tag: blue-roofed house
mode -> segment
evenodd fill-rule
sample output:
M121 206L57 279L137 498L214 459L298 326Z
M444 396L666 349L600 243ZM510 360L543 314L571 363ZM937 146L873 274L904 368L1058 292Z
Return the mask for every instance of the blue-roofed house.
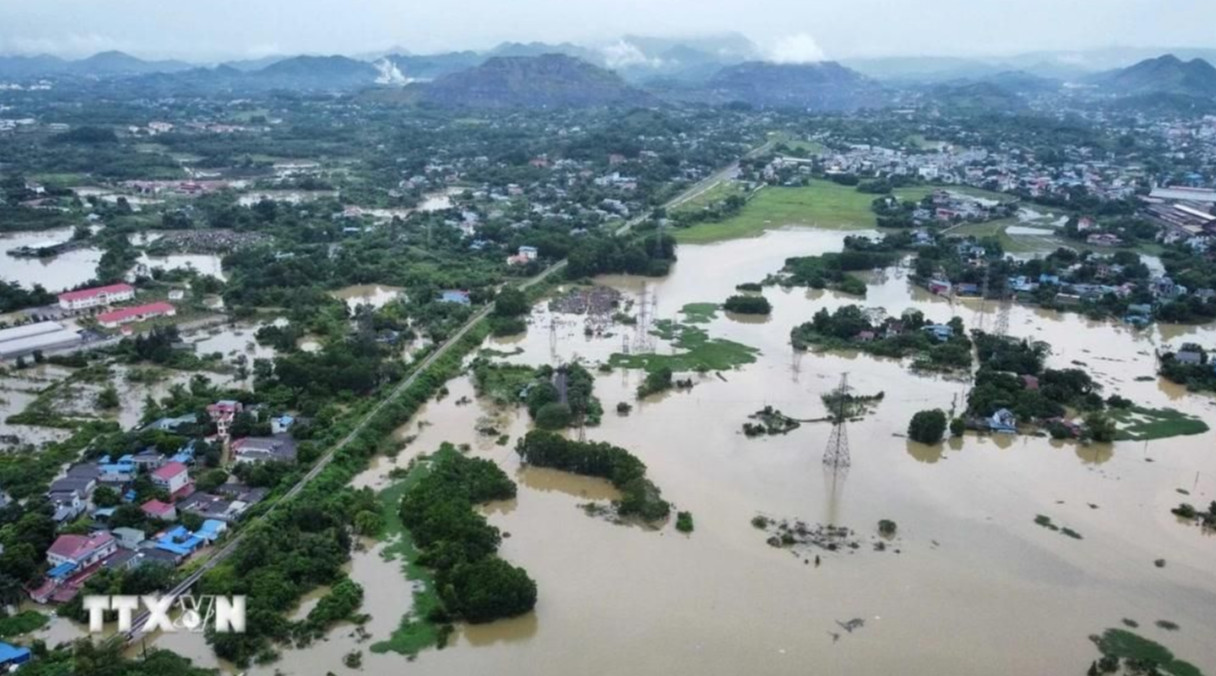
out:
M990 429L995 432L1002 433L1016 433L1016 418L1012 412L1007 409L999 409L989 418L988 423Z
M209 544L214 542L228 529L228 525L223 521L212 519L207 519L195 533L195 535L204 541Z
M454 303L464 305L470 305L471 301L469 292L465 290L443 290L440 294L439 302L450 303Z
M1060 285L1060 279L1058 275L1044 273L1039 276L1039 283L1044 284Z
M13 667L27 663L33 658L30 649L20 646L15 646L4 642L0 642L0 668L7 670L11 667Z
M953 337L953 328L947 325L937 324L931 324L923 327L921 329L939 341L946 341Z
M290 415L284 414L270 419L271 429L272 435L277 434L282 434L288 432L295 423L294 417Z
M184 526L178 525L165 532L157 538L156 549L169 552L175 555L179 562L194 552L203 545L203 539L191 533Z

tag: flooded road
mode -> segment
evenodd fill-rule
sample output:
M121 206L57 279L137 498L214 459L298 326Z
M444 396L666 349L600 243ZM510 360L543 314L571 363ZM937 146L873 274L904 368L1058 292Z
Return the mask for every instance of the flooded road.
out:
M1142 633L1204 670L1216 670L1216 577L1210 573L1216 539L1177 522L1168 510L1182 500L1204 505L1216 496L1215 434L1085 447L1044 438L967 436L930 449L902 438L914 411L963 405L966 383L912 374L899 361L858 354L793 354L788 331L821 308L853 303L884 307L893 316L912 306L939 322L958 314L971 328L984 312L991 327L996 307L975 301L955 304L910 287L901 270L875 276L864 300L833 292L766 288L774 313L765 323L740 322L719 312L706 331L761 349L757 363L721 375L693 375L695 388L635 403L639 372L596 373L596 393L607 412L600 427L587 429L587 439L623 445L647 463L649 476L676 509L692 511L697 529L688 537L668 525L658 532L586 516L578 504L613 497L607 484L519 466L513 443L529 429L526 413L497 411L488 402L455 403L474 392L467 377L454 380L447 398L427 405L401 435L418 435L395 459L381 459L354 483L382 489L390 470L446 441L470 444L474 455L495 460L520 485L517 499L485 508L490 522L508 533L499 554L527 570L540 586L536 612L514 620L461 629L448 650L423 652L412 664L399 654L373 655L343 627L307 650L287 650L279 663L251 669L250 674L343 672L342 655L363 649L363 672L373 674L799 674L1080 674L1098 654L1086 637L1135 618ZM1216 420L1213 400L1155 380L1153 350L1185 340L1216 346L1212 327L1154 327L1144 331L1016 305L1010 312L1010 334L1051 342L1053 368L1083 363L1110 393ZM839 250L845 233L790 229L721 244L679 247L680 261L667 279L603 278L630 297L655 297L656 317L671 318L688 302L722 302L738 283L760 281L790 256ZM769 404L798 419L823 416L821 395L834 389L844 371L857 394L886 393L874 412L847 428L853 468L841 477L825 474L821 460L831 428L810 423L786 436L748 439L739 432L748 415ZM764 543L767 535L749 523L756 514L851 527L868 542L881 518L898 522L898 537L887 551L820 552L821 567ZM596 364L620 349L633 326L596 339L584 336L581 317L563 316L552 340L547 309L538 308L526 338L486 345L505 352L523 348L507 361L537 365L579 358ZM372 641L383 640L410 605L408 581L373 549L355 554L350 576L365 586ZM477 420L490 415L512 440L504 447L475 432ZM1039 513L1083 535L1078 541L1034 524ZM1152 625L1157 620L1175 621L1182 630L1168 633ZM636 404L628 417L614 412L620 400ZM864 626L847 632L838 624L862 618Z

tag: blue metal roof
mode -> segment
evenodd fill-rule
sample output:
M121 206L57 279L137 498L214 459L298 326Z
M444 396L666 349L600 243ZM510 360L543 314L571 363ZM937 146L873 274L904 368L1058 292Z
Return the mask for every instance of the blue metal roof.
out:
M20 664L28 661L31 657L31 653L29 649L24 647L11 645L0 641L0 665L15 664Z
M66 577L77 569L77 564L74 562L68 561L60 564L51 569L48 573L48 576L56 579Z

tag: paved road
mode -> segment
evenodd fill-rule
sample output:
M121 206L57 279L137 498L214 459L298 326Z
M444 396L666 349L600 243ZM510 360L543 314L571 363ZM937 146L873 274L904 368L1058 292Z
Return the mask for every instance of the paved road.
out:
M417 378L446 353L479 322L490 314L493 306L487 306L475 314L454 334L441 344L400 383L355 425L352 431L316 462L314 467L259 518L264 518L280 506L295 497L331 463L337 452L346 446L366 427L367 423L387 405L415 382ZM246 526L185 579L165 594L180 595L189 591L207 571L211 570L234 552L243 539ZM739 165L734 163L694 185L665 204L665 208L677 206L711 189L718 184L735 176ZM538 284L566 267L567 262L562 259L520 285L524 289ZM131 630L125 634L125 640L129 643L141 637L150 614L145 611L140 613L133 621ZM644 214L629 221L615 231L617 235L622 235L646 219Z

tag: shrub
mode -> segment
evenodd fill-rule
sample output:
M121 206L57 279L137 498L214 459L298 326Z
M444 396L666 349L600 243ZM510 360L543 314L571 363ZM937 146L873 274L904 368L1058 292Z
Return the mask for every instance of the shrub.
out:
M677 514L676 529L681 532L686 533L691 533L694 529L693 518L691 512L685 511L679 511Z
M913 440L921 443L930 445L939 443L942 439L947 426L946 413L938 409L917 412L909 423L908 436Z
M964 435L966 427L965 422L961 417L953 418L950 423L950 431L951 435L956 437Z
M897 530L897 525L894 521L886 519L878 521L878 529L880 534L886 537L890 537L894 536Z
M551 402L543 406L537 411L536 420L537 425L545 429L561 429L567 427L570 423L572 419L572 411L568 405L557 402Z
M726 311L739 314L762 315L767 315L771 313L771 305L767 299L762 296L746 295L735 295L728 298L725 302L723 306Z

